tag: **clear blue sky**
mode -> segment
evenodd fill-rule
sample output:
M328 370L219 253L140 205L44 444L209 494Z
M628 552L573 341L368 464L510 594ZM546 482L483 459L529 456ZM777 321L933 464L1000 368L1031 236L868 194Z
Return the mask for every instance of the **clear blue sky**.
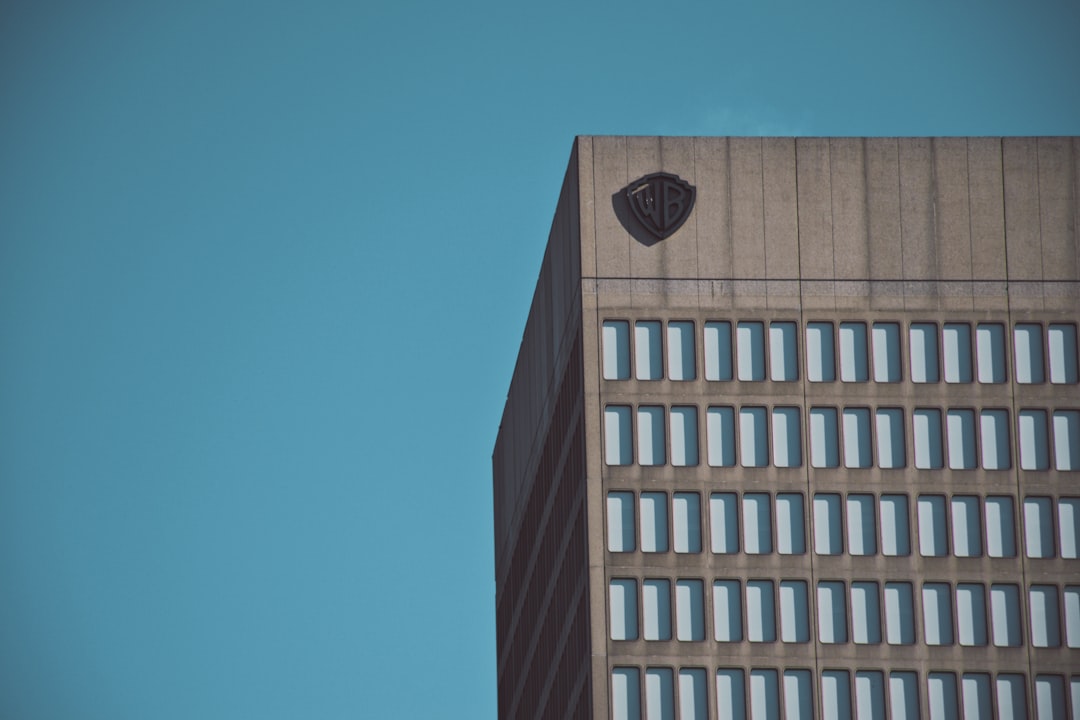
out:
M575 134L1080 134L1080 11L1076 2L650 2L307 2L6 0L0 4L0 718L7 720L178 720L332 718L494 718L495 676L490 454L571 142Z

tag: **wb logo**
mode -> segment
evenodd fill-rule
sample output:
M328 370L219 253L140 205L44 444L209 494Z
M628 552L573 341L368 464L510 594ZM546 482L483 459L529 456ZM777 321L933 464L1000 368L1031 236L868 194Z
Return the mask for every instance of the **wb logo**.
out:
M629 184L625 190L626 197L633 215L641 226L658 239L665 239L677 231L684 223L689 216L695 202L695 188L677 176L669 173L658 172L647 175Z

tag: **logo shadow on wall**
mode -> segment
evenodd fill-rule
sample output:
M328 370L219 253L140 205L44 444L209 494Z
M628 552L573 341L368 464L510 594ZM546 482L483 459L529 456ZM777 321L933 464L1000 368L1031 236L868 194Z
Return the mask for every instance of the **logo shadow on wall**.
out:
M613 210L623 227L642 245L651 246L675 233L685 222L693 209L697 189L679 177L669 173L657 172L639 178L612 195Z

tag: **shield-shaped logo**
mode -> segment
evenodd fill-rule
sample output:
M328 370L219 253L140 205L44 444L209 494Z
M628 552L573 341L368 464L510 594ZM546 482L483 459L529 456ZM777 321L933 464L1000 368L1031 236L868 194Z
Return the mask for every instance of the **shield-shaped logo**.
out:
M681 227L689 216L694 204L696 191L694 187L676 175L662 172L657 172L645 176L629 184L626 189L626 196L635 217L641 225L658 238L663 239L671 235Z

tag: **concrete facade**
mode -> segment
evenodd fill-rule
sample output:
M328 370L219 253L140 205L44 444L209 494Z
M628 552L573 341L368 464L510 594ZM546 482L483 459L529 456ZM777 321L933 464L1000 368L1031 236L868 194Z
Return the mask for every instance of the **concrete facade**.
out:
M1080 517L1080 386L1076 381L1076 326L1080 312L1080 138L747 138L579 137L573 149L493 454L500 717L1059 717L1080 717L1080 566L1075 547ZM696 186L697 202L685 224L672 236L651 244L638 241L615 214L621 191L636 178L662 170ZM663 549L646 549L651 540L654 504L663 503ZM865 377L845 377L863 332ZM903 633L887 603L907 592ZM652 347L662 367L655 379L640 377ZM808 337L827 332L827 357ZM659 345L635 345L650 331L659 331ZM721 528L729 511L739 530ZM983 377L996 362L1003 376Z

